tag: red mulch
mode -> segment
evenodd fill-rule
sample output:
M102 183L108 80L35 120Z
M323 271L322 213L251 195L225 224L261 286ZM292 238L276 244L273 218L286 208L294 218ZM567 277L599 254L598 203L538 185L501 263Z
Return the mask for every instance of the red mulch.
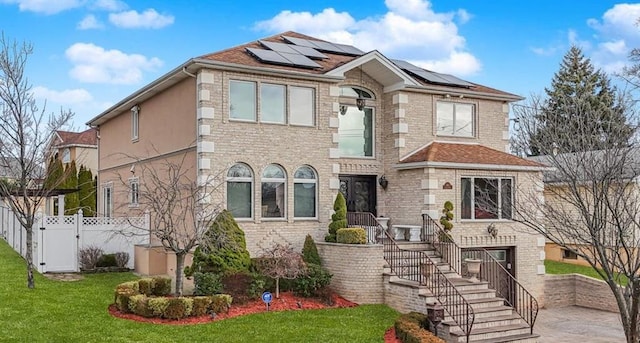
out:
M395 329L392 325L392 327L388 329L385 333L384 338L384 343L402 343L402 341L397 338L396 337L395 333Z

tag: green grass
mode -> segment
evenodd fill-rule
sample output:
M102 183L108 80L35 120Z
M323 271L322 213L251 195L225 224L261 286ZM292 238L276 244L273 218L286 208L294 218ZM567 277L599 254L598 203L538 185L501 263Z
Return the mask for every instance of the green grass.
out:
M106 310L113 299L113 289L119 283L137 278L132 273L90 274L80 281L72 282L52 281L36 273L36 288L31 290L26 287L26 268L24 262L4 241L0 240L0 341L5 342L225 342L383 342L384 333L399 315L396 311L384 305L364 305L352 308L277 312L262 313L197 325L177 326L139 323L111 317Z
M545 268L547 274L569 274L573 273L580 274L602 280L602 277L590 266L584 266L567 263L560 262L549 260L545 260ZM628 282L628 278L620 274L618 282L621 285L626 286Z

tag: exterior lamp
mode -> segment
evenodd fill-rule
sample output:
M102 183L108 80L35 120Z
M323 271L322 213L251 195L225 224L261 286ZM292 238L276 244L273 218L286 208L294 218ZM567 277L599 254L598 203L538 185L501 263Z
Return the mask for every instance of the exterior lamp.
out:
M362 95L362 92L358 91L358 97L356 100L356 105L359 111L361 111L364 109L365 105L365 99ZM362 66L360 66L360 84L361 86L363 81L362 72Z
M383 176L382 175L378 181L379 184L385 191L388 185L388 181L384 175Z
M444 307L442 306L438 303L434 303L427 306L427 317L429 321L433 324L434 330L434 332L437 337L437 327L444 319Z

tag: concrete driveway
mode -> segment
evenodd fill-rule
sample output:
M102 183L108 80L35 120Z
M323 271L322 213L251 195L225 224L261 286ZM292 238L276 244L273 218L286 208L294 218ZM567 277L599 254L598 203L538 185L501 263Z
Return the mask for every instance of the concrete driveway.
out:
M580 343L609 343L626 342L619 314L587 308L575 306L561 307L540 310L534 328L535 333L540 334L539 343L553 343L560 342L569 343L573 342Z

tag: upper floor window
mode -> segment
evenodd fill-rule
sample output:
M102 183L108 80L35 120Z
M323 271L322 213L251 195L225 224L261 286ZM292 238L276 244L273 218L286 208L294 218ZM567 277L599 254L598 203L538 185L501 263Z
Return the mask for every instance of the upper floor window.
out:
M62 152L62 159L61 159L63 163L70 163L71 161L71 153L69 148L64 148Z
M267 123L290 124L294 125L315 126L315 89L309 87L289 86L267 83L259 83L247 81L231 80L229 89L230 105L229 118L234 120L257 121ZM261 104L258 112L257 103Z
M139 179L136 177L132 177L134 178L129 178L128 183L129 181L129 205L133 207L135 207L139 205Z
M356 106L346 105L342 105L341 113L339 116L339 126L338 130L339 140L338 146L342 157L374 157L374 113L372 108L364 108L360 111Z
M131 108L131 139L136 141L139 137L139 114L140 108L137 104Z
M282 167L275 164L271 164L266 167L263 172L261 181L262 187L262 217L267 218L284 218L286 210L286 175Z
M102 210L103 216L107 217L111 217L112 216L113 204L113 183L109 182L102 185Z
M316 173L310 166L303 166L298 168L294 174L294 218L316 218L317 198L317 178Z
M474 105L465 103L441 102L437 102L437 134L440 135L467 137L474 137Z
M468 177L470 178L462 178L461 183L462 202L461 207L461 219L512 219L513 180L509 178Z
M227 177L227 209L232 213L235 218L252 218L253 199L252 195L253 183L253 173L247 165L243 163L237 163L228 170Z

